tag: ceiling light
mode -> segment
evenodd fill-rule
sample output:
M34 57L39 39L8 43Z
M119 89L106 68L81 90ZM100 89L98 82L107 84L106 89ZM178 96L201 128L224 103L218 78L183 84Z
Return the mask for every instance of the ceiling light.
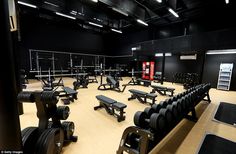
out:
M61 16L75 20L76 18L68 15L57 12L54 12L58 15Z
M172 56L172 53L165 53L165 56Z
M104 26L91 22L87 22L91 25L93 25L98 27L102 27Z
M236 50L231 50L229 51L209 51L205 54L211 55L212 54L236 54Z
M50 2L44 1L44 3L55 7L59 7L59 6Z
M155 57L162 57L163 55L163 53L157 53L156 52Z
M99 1L97 0L90 0L96 3Z
M225 0L225 3L228 4L229 2L229 0Z
M118 9L114 8L111 9L123 15L128 16L128 14Z
M146 26L147 26L149 25L145 22L139 19L137 19L137 23L138 22Z
M78 14L77 13L77 11L72 10L70 13L74 15Z
M20 1L18 1L18 4L24 5L32 8L38 8L36 7L38 6L34 5Z
M174 15L174 16L178 18L179 16L173 9L169 8L168 11Z
M111 28L111 30L118 33L122 33L122 31Z
M162 3L162 0L156 0L158 3Z

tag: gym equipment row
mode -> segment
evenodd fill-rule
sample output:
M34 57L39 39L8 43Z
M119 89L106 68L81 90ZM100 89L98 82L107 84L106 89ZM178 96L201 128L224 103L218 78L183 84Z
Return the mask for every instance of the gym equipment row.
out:
M58 92L48 91L41 91L43 92L37 91L33 92L28 90L27 92L23 92L19 93L17 98L19 102L35 103L37 108L37 116L39 120L38 127L28 127L22 130L22 134L23 152L25 154L59 154L62 150L64 144L71 142L77 142L77 136L73 136L75 127L73 122L69 121L65 121L61 123L61 120L65 120L69 117L70 111L68 106L57 106L58 100ZM49 121L50 118L53 121Z
M117 121L120 122L124 120L125 120L124 112L125 114L124 109L128 106L124 104L116 101L103 95L97 95L96 97L100 104L99 105L94 107L94 111L95 110L99 109L104 108L108 114L113 115L116 117L117 117ZM118 111L118 113L114 112L117 111Z
M122 136L119 147L116 154L121 154L124 152L132 154L146 154L154 148L173 128L184 118L197 122L197 118L196 114L195 107L201 100L205 100L211 102L209 95L209 91L211 87L210 84L202 84L191 88L186 91L159 103L160 104L155 104L150 107L146 108L143 112L139 111L134 115L134 124L137 126L131 126L125 129ZM189 116L189 111L191 113ZM207 99L203 98L207 97Z

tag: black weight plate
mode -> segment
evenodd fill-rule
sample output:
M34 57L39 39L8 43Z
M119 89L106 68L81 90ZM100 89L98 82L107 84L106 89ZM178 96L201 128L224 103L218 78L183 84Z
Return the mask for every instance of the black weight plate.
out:
M137 111L134 116L134 123L137 127L138 126L142 128L144 128L148 127L146 122L147 116L147 114L145 112Z
M147 115L147 117L150 117L151 115L152 114L156 111L154 109L150 107L146 107L144 111Z
M57 109L56 114L57 112L57 117L61 120L66 120L69 116L70 110L68 106L58 106Z
M43 132L38 140L36 149L35 154L59 154L61 151L63 146L64 138L64 134L62 130L63 129L55 128L50 128L52 129L48 129Z
M38 138L38 131L37 127L28 127L21 131L22 138L23 150L24 154L31 154L33 153L35 144Z
M160 114L156 113L152 114L150 118L150 122L149 124L151 128L157 131L158 130L162 131L163 130L164 130L166 126L166 122L164 116Z
M74 122L67 121L63 121L65 122L62 122L61 126L62 124L62 128L64 132L64 139L66 140L70 140L71 138L72 135L73 137L75 127L74 124Z

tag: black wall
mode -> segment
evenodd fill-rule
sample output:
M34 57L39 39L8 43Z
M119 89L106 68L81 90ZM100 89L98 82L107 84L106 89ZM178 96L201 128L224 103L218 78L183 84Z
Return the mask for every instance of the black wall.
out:
M235 66L236 58L236 54L226 54L224 55L206 55L204 69L203 78L203 82L210 82L212 85L212 87L216 88L217 86L219 71L221 62L222 63L234 63ZM233 72L231 80L231 85L230 90L236 90L236 70L234 65Z
M21 68L29 70L29 49L50 50L54 51L75 52L91 54L104 54L104 41L102 35L94 32L94 33L81 28L77 25L69 20L66 20L62 22L58 22L50 20L35 17L35 16L31 17L30 15L26 14L22 14L20 17L20 32L21 40L18 44L18 49L20 53L22 62L20 62Z

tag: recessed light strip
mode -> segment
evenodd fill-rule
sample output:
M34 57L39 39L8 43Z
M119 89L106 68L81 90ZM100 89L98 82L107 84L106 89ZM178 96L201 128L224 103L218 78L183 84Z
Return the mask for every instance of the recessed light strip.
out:
M104 26L91 22L87 22L91 25L93 25L98 27L102 27Z
M16 3L26 6L33 8L37 8L37 6L32 4L27 3L20 1L19 1Z
M178 18L179 16L173 9L169 8L168 11L174 15L174 16Z
M59 6L50 2L44 1L44 3L55 7L59 7Z
M111 28L111 30L118 33L122 33L122 31Z
M75 20L76 18L62 13L56 12L55 13L60 16L61 16Z
M156 0L158 3L162 3L162 0Z
M146 26L147 26L149 25L145 22L139 19L137 19L137 23L138 22Z
M90 0L96 3L99 1L97 0Z
M123 15L128 16L128 14L118 9L114 8L111 9Z
M208 51L210 52L205 53L209 55L222 54L236 54L236 51L218 51L220 52L214 51Z
M228 4L229 2L229 0L225 0L225 3Z

